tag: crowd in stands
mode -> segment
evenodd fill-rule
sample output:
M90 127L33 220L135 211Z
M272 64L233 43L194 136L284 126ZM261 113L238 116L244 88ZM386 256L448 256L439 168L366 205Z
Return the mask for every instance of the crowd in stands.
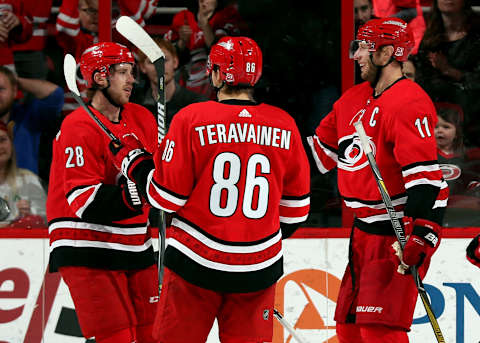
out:
M253 37L264 50L264 69L262 78L256 88L257 99L283 108L293 115L303 136L309 136L340 95L340 1L315 3L323 9L312 13L309 0L298 7L293 0L190 0L180 1L158 0L112 0L112 22L122 15L128 15L145 27L165 53L165 83L168 124L178 110L194 102L214 100L216 95L205 73L209 48L221 37L227 35L244 35ZM99 40L99 0L0 0L0 197L7 201L10 212L4 226L28 216L34 219L24 225L34 227L45 220L45 191L48 185L52 143L63 119L78 106L65 87L62 68L64 55L70 53L79 61L84 50ZM451 191L450 209L480 210L480 102L480 8L480 1L466 0L354 0L355 29L372 18L394 16L402 18L413 27L415 39L414 53L403 65L403 74L423 87L436 104L439 120L434 133L438 143L438 158ZM334 171L325 175L312 174L312 214L307 225L342 226L341 207ZM143 53L133 48L137 62L137 81L131 100L148 108L152 113L156 113L157 77L154 66ZM156 9L169 6L186 8L167 16ZM86 85L78 72L77 82L83 97L87 100ZM112 41L130 44L112 28ZM468 225L480 226L479 220ZM356 82L361 82L356 68ZM449 224L455 226L453 219Z

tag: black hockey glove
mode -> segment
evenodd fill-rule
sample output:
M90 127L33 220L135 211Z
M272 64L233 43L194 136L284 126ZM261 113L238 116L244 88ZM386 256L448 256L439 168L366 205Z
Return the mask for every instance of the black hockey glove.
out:
M153 165L152 155L144 149L141 143L133 133L126 134L121 137L122 146L116 146L113 140L110 144L110 149L113 155L113 161L115 165L122 173L125 176L130 180L134 180L133 175L134 169L145 161L151 161L148 165Z
M472 240L467 247L466 252L467 259L473 264L478 267L480 268L480 243L479 245L480 239L480 234L475 237Z
M136 184L128 179L122 175L118 181L119 185L122 189L122 197L124 202L127 207L133 211L141 211L145 202L140 193Z

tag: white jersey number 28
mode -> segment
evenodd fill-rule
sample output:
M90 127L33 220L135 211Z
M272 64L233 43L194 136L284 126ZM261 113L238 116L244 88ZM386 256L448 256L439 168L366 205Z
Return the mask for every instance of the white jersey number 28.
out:
M233 215L238 208L239 190L238 185L243 167L242 162L239 156L230 152L222 152L215 159L213 169L213 177L214 183L210 191L210 209L213 214L220 217L228 217ZM242 206L242 211L245 217L253 219L262 218L266 213L268 207L269 189L269 183L267 178L257 174L257 167L260 166L260 173L265 174L270 174L270 162L266 156L261 154L253 154L246 163L245 176L244 194ZM257 200L255 208L254 207L254 200ZM254 192L257 187L258 192ZM222 205L222 198L224 200Z

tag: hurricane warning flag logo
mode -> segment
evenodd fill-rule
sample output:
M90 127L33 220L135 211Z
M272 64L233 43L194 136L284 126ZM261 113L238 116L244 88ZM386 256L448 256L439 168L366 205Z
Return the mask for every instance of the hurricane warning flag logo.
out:
M336 336L334 316L336 301L340 287L341 281L335 276L322 270L312 269L303 269L284 276L277 284L276 289L275 308L284 314L284 318L288 321L301 336L306 338L310 342L327 343L339 343ZM274 321L274 330L273 343L294 343L295 339L284 329L278 321Z

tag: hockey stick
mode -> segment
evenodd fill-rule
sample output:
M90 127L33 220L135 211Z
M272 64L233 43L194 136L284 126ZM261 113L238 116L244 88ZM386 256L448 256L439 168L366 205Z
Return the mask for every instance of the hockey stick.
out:
M165 70L164 66L165 60L165 56L162 50L157 44L143 28L131 18L127 16L122 16L117 20L116 25L117 31L144 53L153 64L157 73L158 81L157 116L158 141L159 146L166 134L166 111L165 82L164 78ZM166 219L164 211L160 211L160 217L161 225L159 225L159 260L158 264L159 284L160 293L163 281L165 243L166 225Z
M402 249L402 251L406 243L406 239L404 231L400 223L400 221L393 206L392 201L389 195L375 159L361 120L354 123L356 131L360 139L363 149L373 173L383 201L385 205L398 241ZM418 273L416 266L411 266L411 272L421 299L438 343L445 343L444 338L431 305L427 294Z
M85 103L81 97L76 82L76 74L77 64L75 58L70 54L66 54L64 58L64 75L67 85L67 86L77 103L84 108L89 115L106 134L113 142L116 146L120 147L121 143L119 139L107 128L91 110Z
M278 310L274 309L273 312L274 312L274 316L280 323L290 334L298 343L307 343L302 339L301 339L297 333L296 333L294 328L286 321Z

